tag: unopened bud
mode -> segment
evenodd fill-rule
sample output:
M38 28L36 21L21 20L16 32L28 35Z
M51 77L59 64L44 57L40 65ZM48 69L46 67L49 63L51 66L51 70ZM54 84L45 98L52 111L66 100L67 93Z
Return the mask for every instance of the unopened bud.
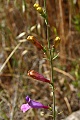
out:
M39 6L40 8L39 4L36 3L35 2L34 7L36 10Z
M29 76L37 80L44 82L50 83L51 85L50 81L51 80L49 80L42 75L37 72L33 70L29 70L28 73Z
M54 40L54 47L57 48L59 46L61 39L57 36Z
M43 7L37 7L37 9L36 9L40 14L44 14L44 12L42 8Z
M43 50L43 46L38 42L34 36L28 36L27 39L29 41L36 46L38 50L42 50L41 49Z
M46 15L43 9L39 4L35 3L34 6L34 7L40 15L44 18L46 18Z

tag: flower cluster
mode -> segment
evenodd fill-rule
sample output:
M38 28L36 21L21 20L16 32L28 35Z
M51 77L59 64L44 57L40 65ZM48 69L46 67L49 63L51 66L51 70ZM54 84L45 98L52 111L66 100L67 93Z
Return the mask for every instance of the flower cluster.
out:
M46 106L45 106L41 103L33 100L32 101L28 95L26 98L27 103L22 105L21 107L21 111L25 112L31 108L43 108L47 109L52 110L50 107ZM51 81L44 77L44 76L33 70L29 70L28 72L28 76L29 76L39 81L45 82L51 84L52 85ZM38 50L43 50L44 52L44 49L40 43L38 42L34 36L28 36L27 39L29 41L36 46ZM59 37L56 37L54 42L54 46L57 47L59 45L60 39Z
M51 108L47 106L44 106L42 103L34 101L33 99L32 101L28 95L26 98L27 103L22 105L21 107L21 111L25 112L31 108L39 108L50 109L51 111ZM33 70L29 70L28 72L28 76L32 77L32 78L37 80L40 81L45 82L51 84L50 80L49 80L42 75L37 72ZM45 50L42 45L38 42L34 36L28 36L27 39L29 41L33 44L35 45L38 50L43 50L44 51Z
M52 77L52 80L50 80L46 78L41 74L33 70L29 70L28 72L28 76L29 76L36 80L51 84L53 88L53 93L54 97L53 98L55 99L54 84L53 73L53 60L59 55L54 56L53 53L56 47L57 48L58 47L60 42L60 38L58 37L57 36L54 40L54 46L51 50L51 47L48 47L48 50L40 44L34 36L28 36L27 39L29 41L40 51L40 50L44 50L42 51L45 52L47 57L51 64L51 68L52 72L51 71L52 75L51 73ZM25 112L24 113L28 110L32 108L41 108L48 109L53 111L51 107L43 105L42 103L35 101L29 98L31 97L27 96L26 97L26 101L27 103L26 104L22 104L21 109L21 111ZM48 21L46 13L42 7L41 8L39 4L34 4L35 9L36 9L41 16L45 19L45 22L47 26L47 30L48 28ZM55 120L55 101L54 99L54 120ZM48 44L50 44L49 41L48 39Z

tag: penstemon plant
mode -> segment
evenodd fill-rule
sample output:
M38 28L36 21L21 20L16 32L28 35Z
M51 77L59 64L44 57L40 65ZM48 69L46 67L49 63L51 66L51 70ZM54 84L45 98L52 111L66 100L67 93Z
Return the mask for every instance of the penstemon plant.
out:
M50 39L49 32L49 27L48 18L46 10L46 0L44 0L44 10L39 4L35 3L34 6L34 7L39 14L44 18L46 26L47 31L46 36L47 34L47 39L46 37L48 45L47 48L49 49L47 49L39 43L35 37L33 36L28 36L27 39L29 41L40 51L41 50L45 53L47 58L50 62L51 74L51 79L49 80L44 77L44 76L37 72L33 70L29 70L28 72L28 76L29 76L37 80L48 83L51 87L52 85L53 99L53 103L52 107L43 105L42 103L32 100L29 96L26 96L26 101L27 103L22 105L21 107L21 111L25 112L31 108L42 108L47 109L52 111L53 120L56 120L56 116L55 101L55 91L54 82L54 78L53 73L54 75L53 66L53 60L57 58L58 54L55 55L54 53L60 42L60 39L57 35L56 38L54 40L54 45L52 46L51 47L50 42L49 37Z

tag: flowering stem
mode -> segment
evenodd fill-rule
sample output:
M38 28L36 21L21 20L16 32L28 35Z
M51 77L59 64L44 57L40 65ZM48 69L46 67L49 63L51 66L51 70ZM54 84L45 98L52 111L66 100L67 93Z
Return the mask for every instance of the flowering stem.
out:
M53 119L55 120L56 118L55 105L55 93L54 82L53 71L54 73L53 68L53 61L54 51L53 47L51 50L50 46L49 33L49 27L47 14L46 9L46 0L44 0L44 5L46 17L45 21L47 29L47 36L48 48L50 57L50 61L51 71L51 77L52 81L53 93Z

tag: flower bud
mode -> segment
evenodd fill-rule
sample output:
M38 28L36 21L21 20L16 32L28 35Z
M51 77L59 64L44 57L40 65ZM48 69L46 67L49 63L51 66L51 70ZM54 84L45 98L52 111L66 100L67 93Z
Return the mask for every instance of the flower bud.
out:
M29 41L36 46L38 50L42 50L41 49L43 50L43 46L38 42L34 36L28 36L27 39Z
M61 39L57 36L54 40L54 47L57 48L59 46Z
M38 80L52 84L49 82L51 81L47 79L45 78L44 77L44 76L33 70L29 70L28 73L29 76L37 80Z
M40 14L44 14L44 12L42 8L43 7L37 7L37 9L36 9Z
M46 15L43 9L39 4L35 3L34 6L34 8L38 11L36 12L40 13L40 15L44 18L46 18Z
M36 3L35 2L34 7L36 10L39 6L40 8L39 4Z

